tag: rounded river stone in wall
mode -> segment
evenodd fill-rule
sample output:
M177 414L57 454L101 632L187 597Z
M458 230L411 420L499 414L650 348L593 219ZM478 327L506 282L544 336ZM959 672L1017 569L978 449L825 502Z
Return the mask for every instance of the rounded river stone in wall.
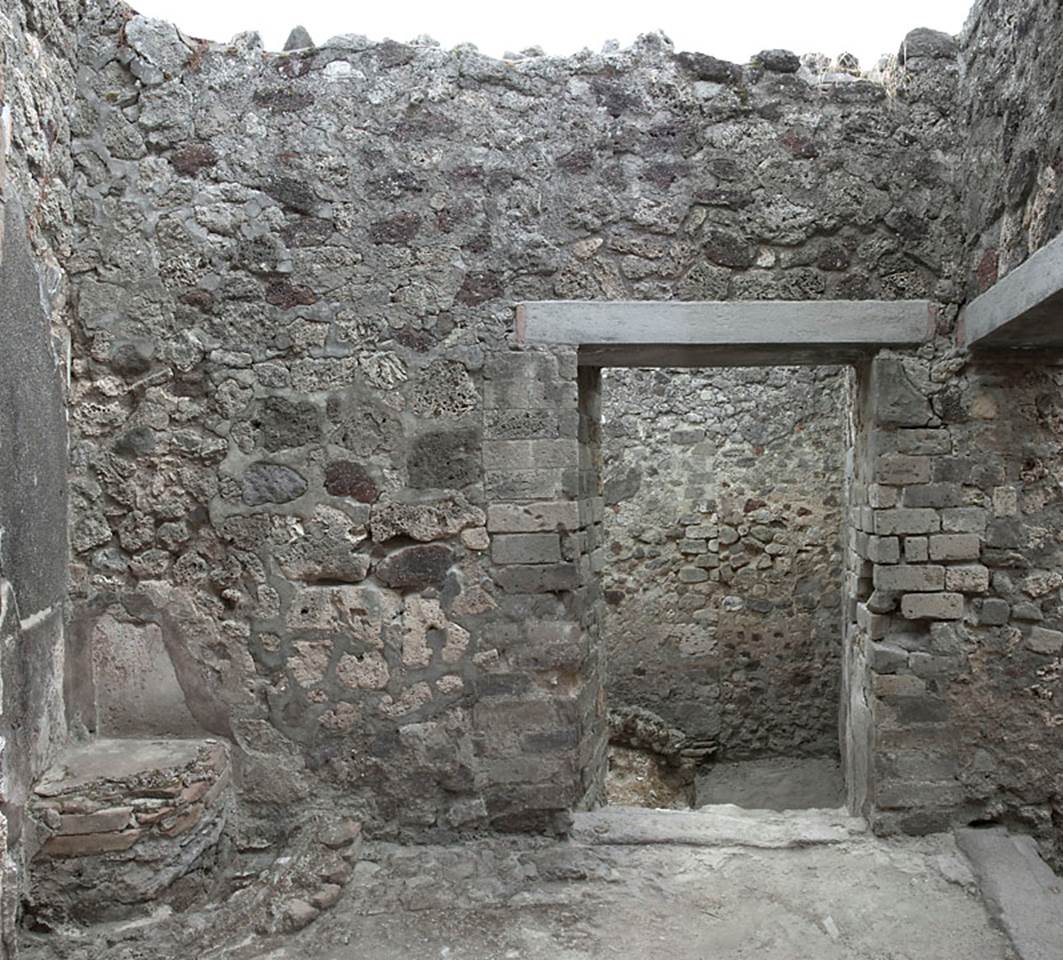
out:
M391 554L378 564L375 571L377 579L389 587L397 589L421 589L431 586L441 586L449 569L453 562L453 555L451 549L441 544L429 544L406 547Z
M250 506L255 506L270 503L286 503L303 495L307 489L307 482L297 471L283 465L267 463L256 463L249 466L244 473L242 498L244 503Z

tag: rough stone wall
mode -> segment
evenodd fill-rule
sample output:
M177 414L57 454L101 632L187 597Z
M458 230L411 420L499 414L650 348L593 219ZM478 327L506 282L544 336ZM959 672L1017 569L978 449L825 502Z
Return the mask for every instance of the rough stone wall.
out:
M860 742L850 745L850 759L870 766L872 816L880 828L920 832L945 826L951 820L999 820L1033 829L1058 860L1060 812L1060 655L1063 650L1060 613L1059 488L1051 466L1058 458L1059 371L1056 367L987 362L927 351L925 358L880 357L862 383L862 410L868 427L853 486L851 587L856 597L856 657L866 657L870 667L865 715L856 690L853 730L869 729L869 757Z
M1058 418L1060 375L1055 358L1011 362L1004 356L943 355L928 367L908 371L946 430L930 449L931 484L949 501L940 512L941 531L967 537L969 573L962 620L932 627L931 638L942 669L905 693L927 699L900 700L888 723L906 715L922 732L908 744L922 751L921 780L940 783L924 789L924 801L951 804L959 817L1002 821L1034 832L1058 867L1063 847L1063 790L1059 776L1062 627L1059 586L1063 567L1057 541L1061 493L1053 465L1061 455ZM1061 162L1059 54L1063 48L1063 27L1058 2L986 2L975 5L964 36L957 116L965 126L963 216L968 253L964 283L968 297L982 291L1063 230L1063 206L1058 189ZM906 763L913 775L916 753L898 752L883 763L885 774L894 777Z
M20 0L0 8L0 327L5 345L0 357L0 580L0 649L2 765L0 848L4 851L0 893L0 956L13 949L15 913L20 890L14 866L24 858L23 808L32 782L48 764L66 734L62 695L65 598L67 594L66 424L63 405L68 350L65 332L67 283L61 263L69 256L69 229L72 218L70 136L66 113L74 98L75 29L78 3Z
M957 114L968 130L962 158L966 173L963 212L968 249L967 293L972 296L986 289L1063 230L1063 89L1059 65L1063 50L1063 19L1057 0L981 0L971 12L963 45L964 74Z
M581 428L574 356L509 350L514 304L524 299L922 297L953 301L958 242L950 151L958 139L947 110L955 61L924 57L920 76L902 75L895 98L880 85L849 77L821 83L785 56L748 69L673 51L653 36L626 52L498 62L468 51L341 38L319 50L264 55L251 37L209 47L105 2L84 25L75 134L78 294L72 413L74 583L71 707L79 723L99 733L153 723L136 702L182 701L182 733L205 731L235 740L234 768L245 795L280 820L292 804L341 802L377 823L418 830L539 824L596 794L604 719L599 695L596 578L601 503L593 488L594 437Z
M608 611L604 624L610 709L636 705L650 710L722 759L837 754L842 642L840 533L845 492L844 379L838 369L828 367L695 370L609 370L604 417L607 564L602 577Z
M848 590L856 608L847 635L848 677L868 679L847 690L848 757L854 786L870 790L864 798L878 828L917 831L941 828L951 820L995 820L1034 832L1057 865L1063 840L1060 775L1061 634L1059 528L1060 491L1052 465L1059 459L1059 368L1053 357L1011 362L1004 356L963 354L943 340L911 357L883 357L857 381ZM1055 182L1059 171L1058 54L1063 35L1058 3L982 3L972 13L961 54L964 70L956 112L965 129L961 201L968 253L962 280L967 297L977 295L1063 228Z

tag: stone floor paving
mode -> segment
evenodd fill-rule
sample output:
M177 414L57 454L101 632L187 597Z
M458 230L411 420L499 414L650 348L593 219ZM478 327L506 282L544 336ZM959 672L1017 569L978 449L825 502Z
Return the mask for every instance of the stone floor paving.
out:
M65 937L34 938L24 943L24 958L140 960L195 956L202 960L606 960L1008 960L1015 957L1004 935L993 927L970 868L950 835L901 840L874 838L857 821L836 810L781 814L723 807L693 812L610 809L578 817L572 839L492 838L445 846L404 847L385 843L367 843L338 904L305 929L291 934L257 935L255 922L233 902L211 910Z

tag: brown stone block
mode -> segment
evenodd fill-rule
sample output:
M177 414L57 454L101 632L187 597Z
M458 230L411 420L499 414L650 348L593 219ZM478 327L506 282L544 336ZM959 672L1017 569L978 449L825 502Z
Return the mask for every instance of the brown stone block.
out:
M876 567L874 573L874 586L882 590L900 592L908 591L929 592L943 590L945 583L945 568L939 565L921 564L900 564Z
M572 500L560 500L535 503L491 503L487 509L487 528L491 534L529 534L543 532L547 530L574 530L579 528L579 502Z
M887 779L903 780L924 782L947 781L955 776L958 766L957 754L951 750L915 749L878 751L875 756L875 767L880 776Z
M558 468L498 471L487 471L484 476L485 488L489 498L514 501L539 499L546 500L556 499L564 494L565 490L563 471Z
M493 562L499 564L533 564L556 563L561 561L561 547L559 533L542 533L510 534L496 534L491 545L491 557Z
M896 537L871 536L867 537L867 558L874 563L882 563L887 564L900 562L900 540Z
M908 674L875 674L873 678L873 691L876 696L883 697L910 697L922 695L926 690L926 684L922 679Z
M1047 654L1055 654L1063 650L1063 632L1046 628L1034 626L1025 641L1025 646L1036 653Z
M929 558L928 538L924 536L904 537L904 552L905 562L910 563L921 563L926 562Z
M133 811L132 807L125 806L103 809L89 814L63 814L57 835L78 835L104 833L120 831L129 825Z
M158 809L141 813L137 813L136 818L138 824L144 826L151 826L168 817L175 813L175 807L166 806Z
M494 573L496 581L507 593L540 593L575 590L579 585L579 568L575 565L570 563L541 564L532 564L508 566Z
M56 857L85 857L127 850L133 846L144 833L141 829L136 828L115 832L58 836L51 837L43 846L42 853L47 856Z
M970 533L985 534L988 516L986 510L981 507L955 507L943 509L941 515L941 529L947 533Z
M980 556L981 546L980 537L974 533L944 533L930 536L929 547L930 558L935 561L952 560L975 560Z
M889 453L879 455L875 478L879 484L891 486L904 486L928 483L930 479L930 457Z
M890 626L890 616L872 613L865 603L857 603L856 608L856 617L858 625L867 632L869 639L878 640L886 637Z
M930 806L935 807L949 806L962 802L964 798L963 787L954 781L926 782L916 782L905 780L894 780L878 783L875 792L875 800L877 807L899 809Z
M928 483L903 488L903 506L912 508L925 507L941 508L958 506L962 501L962 490L958 484L950 483Z
M894 508L896 509L878 510L874 512L874 533L880 536L911 535L934 533L940 529L941 520L937 511L930 508Z
M160 831L164 836L171 837L180 835L191 829L201 818L204 808L203 804L196 803L187 807L175 817L162 821Z
M185 787L180 796L178 802L179 806L193 803L200 800L209 790L212 782L208 780L199 780Z
M951 591L965 593L984 593L989 590L990 582L989 569L980 564L962 564L946 568L946 588Z
M913 651L910 657L910 665L912 670L917 676L930 679L938 679L953 676L959 673L963 667L963 658L953 655L935 655L927 652Z

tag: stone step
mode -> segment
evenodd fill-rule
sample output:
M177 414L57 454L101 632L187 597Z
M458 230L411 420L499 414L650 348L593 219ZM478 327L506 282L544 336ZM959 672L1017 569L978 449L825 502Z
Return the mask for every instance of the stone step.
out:
M863 819L851 816L844 810L808 810L780 812L744 809L733 805L705 806L698 810L657 810L634 807L608 806L594 811L575 814L570 836L573 842L594 845L632 845L665 844L712 847L738 846L773 849L846 842L867 833L867 826Z

